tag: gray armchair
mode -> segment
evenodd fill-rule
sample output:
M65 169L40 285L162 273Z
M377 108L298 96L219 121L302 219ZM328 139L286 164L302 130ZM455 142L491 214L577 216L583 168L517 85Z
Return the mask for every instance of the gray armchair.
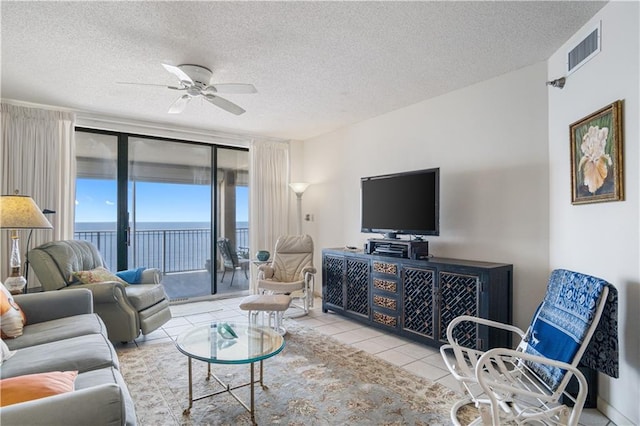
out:
M154 269L144 270L142 276L142 283L125 286L121 282L109 281L86 284L75 283L73 272L86 271L105 266L102 258L96 247L88 241L68 240L46 243L30 251L27 257L42 286L44 291L63 290L73 288L87 288L93 292L94 310L102 319L106 325L110 341L128 342L136 338L141 334L149 334L171 319L169 301L159 280L159 272Z

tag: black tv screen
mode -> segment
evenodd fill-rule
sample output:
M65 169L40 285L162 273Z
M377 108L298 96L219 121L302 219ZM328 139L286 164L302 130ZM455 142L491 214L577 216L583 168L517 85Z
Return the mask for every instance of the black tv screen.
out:
M386 234L386 238L395 238L395 234L426 235L439 235L439 168L430 169L361 178L362 210L362 232Z

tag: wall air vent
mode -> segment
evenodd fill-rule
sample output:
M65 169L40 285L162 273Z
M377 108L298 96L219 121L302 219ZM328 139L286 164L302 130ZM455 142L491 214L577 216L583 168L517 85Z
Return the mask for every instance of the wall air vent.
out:
M567 59L567 67L568 75L572 73L600 52L601 44L601 23L597 23L599 24L581 41L571 50L568 52Z

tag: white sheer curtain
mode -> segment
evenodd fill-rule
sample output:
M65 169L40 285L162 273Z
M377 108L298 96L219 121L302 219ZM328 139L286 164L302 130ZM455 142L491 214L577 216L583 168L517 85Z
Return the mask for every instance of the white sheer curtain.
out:
M42 230L34 231L31 240L30 249L47 241L73 238L75 198L75 152L74 135L75 117L73 113L24 107L2 103L1 108L2 137L0 154L2 194L13 194L17 189L21 195L30 195L40 208L53 210L57 213L46 216L53 226L53 230ZM0 237L0 248L1 280L8 275L8 264L9 237L8 231L3 231ZM30 231L20 231L20 237L22 262L24 266L27 238ZM28 277L30 289L39 285L31 271Z
M250 250L252 254L261 249L267 250L272 253L278 236L289 234L289 203L290 197L289 186L289 142L258 141L254 139L250 146L250 166L249 170L250 188ZM251 289L252 293L257 293L256 282L252 269Z

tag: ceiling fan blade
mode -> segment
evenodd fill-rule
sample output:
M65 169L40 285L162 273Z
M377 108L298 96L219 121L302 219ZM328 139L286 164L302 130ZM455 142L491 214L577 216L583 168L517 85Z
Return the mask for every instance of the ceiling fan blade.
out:
M206 100L215 105L231 113L236 115L240 115L247 111L233 103L223 98L211 94L207 94L203 96Z
M186 82L190 84L194 83L192 79L183 71L179 68L179 67L167 64L162 63L162 66L169 72L173 74L182 82Z
M144 83L128 82L116 82L116 84L129 85L149 86L160 87L166 88L174 90L186 90L186 87L169 86L161 84Z
M173 102L169 108L168 113L175 114L181 113L185 108L191 98L191 96L187 94L185 94L180 97Z
M213 88L214 92L232 94L250 94L257 93L255 86L251 84L233 83L226 83L222 84L209 85L209 88Z

